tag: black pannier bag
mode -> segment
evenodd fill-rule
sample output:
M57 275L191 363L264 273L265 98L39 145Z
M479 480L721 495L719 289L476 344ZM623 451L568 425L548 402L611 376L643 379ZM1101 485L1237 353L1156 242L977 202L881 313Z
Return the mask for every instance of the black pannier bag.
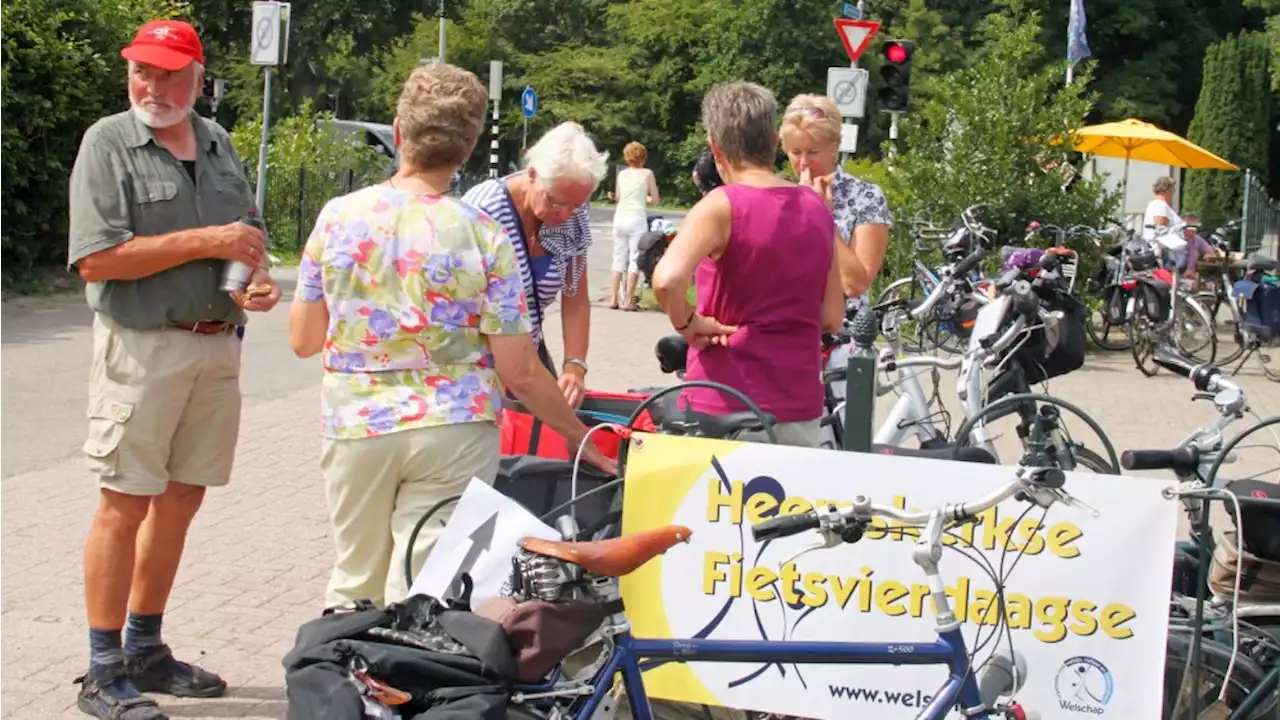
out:
M1088 311L1078 300L1068 295L1062 295L1052 303L1046 303L1045 308L1050 311L1042 318L1044 327L1032 331L1025 344L1017 350L1017 358L1022 367L1027 383L1034 384L1072 372L1083 366L1086 352L1086 338L1085 321Z
M1259 505L1241 504L1240 518L1235 517L1235 503L1226 503L1227 511L1232 518L1244 549L1249 553L1261 559L1274 562L1280 562L1280 509ZM1237 480L1226 483L1225 489L1239 497L1280 500L1280 484L1254 480Z
M1172 286L1159 278L1151 277L1141 277L1136 292L1136 297L1138 308L1152 323L1162 323L1167 321L1170 313Z
M500 624L469 612L464 604L447 610L431 599L420 595L380 610L365 602L352 611L331 611L304 624L298 631L295 647L283 658L288 702L287 720L364 720L368 683L355 679L363 675L403 701L394 708L404 720L504 720L516 663Z
M573 462L569 460L550 459L527 455L501 457L493 489L518 502L535 515L541 517L573 498L572 490ZM583 539L598 538L597 532L616 523L620 517L620 498L622 489L620 484L578 500L572 507ZM576 491L578 497L616 479L583 461L579 467ZM570 507L543 521L552 524L558 516L570 513Z

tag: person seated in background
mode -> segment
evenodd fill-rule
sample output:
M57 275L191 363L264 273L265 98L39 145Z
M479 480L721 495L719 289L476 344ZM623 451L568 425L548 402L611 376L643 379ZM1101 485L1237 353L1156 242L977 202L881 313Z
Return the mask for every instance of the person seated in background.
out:
M824 388L821 381L821 334L840 329L844 315L843 295L835 253L836 225L822 197L807 188L775 176L774 163L778 147L777 105L772 92L754 83L737 82L713 88L704 98L702 112L716 166L726 184L707 193L687 215L654 273L654 294L676 329L690 344L685 379L719 382L740 391L778 421L775 431L780 443L816 447L822 442L818 423L824 412ZM746 409L741 403L716 391L700 388L686 391L682 399L695 414L725 415ZM696 273L697 308L691 307L685 295ZM759 433L743 433L738 439L761 439Z
M1183 248L1166 252L1167 263L1172 269L1188 278L1197 278L1196 266L1199 259L1217 256L1217 250L1199 234L1199 219L1193 215L1189 215L1184 220L1183 237L1187 244Z

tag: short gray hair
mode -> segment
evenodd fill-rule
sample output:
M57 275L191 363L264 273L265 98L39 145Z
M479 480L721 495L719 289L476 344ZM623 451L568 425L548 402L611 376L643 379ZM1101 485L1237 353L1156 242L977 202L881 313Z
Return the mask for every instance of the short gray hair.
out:
M1171 177L1163 176L1158 178L1157 178L1153 186L1153 193L1158 194L1168 192L1172 192L1175 188L1175 184Z
M776 158L778 138L777 122L777 104L774 94L766 88L754 83L740 81L714 87L704 96L702 106L702 120L711 139L731 165L752 164L773 167Z
M590 182L594 189L608 172L608 153L599 151L582 126L574 122L565 122L548 131L526 152L527 166L533 168L539 181L547 185L561 179L568 179Z

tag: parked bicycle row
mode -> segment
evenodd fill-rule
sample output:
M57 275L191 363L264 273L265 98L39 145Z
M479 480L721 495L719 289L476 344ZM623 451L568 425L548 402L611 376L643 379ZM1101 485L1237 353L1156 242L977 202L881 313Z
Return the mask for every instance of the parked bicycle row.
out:
M1057 256L1066 292L1075 294L1089 310L1085 328L1092 343L1104 351L1130 351L1139 370L1153 376L1159 369L1151 360L1153 347L1168 341L1189 357L1228 366L1237 374L1252 359L1269 379L1280 382L1280 281L1275 260L1261 255L1240 258L1232 249L1241 224L1237 219L1214 230L1203 243L1215 251L1192 262L1183 260L1188 243L1200 240L1197 226L1185 221L1147 229L1150 235L1117 226L1105 229L1077 226L1065 228L1033 221L1020 246L1006 245L1001 250L1002 265L1035 263L1039 245ZM979 274L977 264L960 264L972 251L972 234L961 225L943 229L917 219L912 228L915 252L911 275L888 284L878 297L878 305L899 297L923 305L925 297L936 299L904 330L908 348L919 351L961 352L979 308L985 303L990 279ZM1081 268L1081 250L1089 247L1088 256L1101 258L1095 268Z

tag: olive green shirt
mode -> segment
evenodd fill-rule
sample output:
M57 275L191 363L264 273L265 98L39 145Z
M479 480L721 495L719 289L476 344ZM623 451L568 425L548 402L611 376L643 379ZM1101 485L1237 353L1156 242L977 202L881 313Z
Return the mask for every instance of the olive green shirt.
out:
M242 162L223 127L192 113L197 142L194 181L182 163L154 138L151 129L127 111L98 120L85 133L70 177L70 219L68 266L73 269L81 259L133 239L234 222L255 206L255 197L244 174ZM177 323L221 321L243 325L246 315L219 286L226 261L201 258L137 280L111 280L87 283L86 293L89 306L123 326L140 330L157 329Z

